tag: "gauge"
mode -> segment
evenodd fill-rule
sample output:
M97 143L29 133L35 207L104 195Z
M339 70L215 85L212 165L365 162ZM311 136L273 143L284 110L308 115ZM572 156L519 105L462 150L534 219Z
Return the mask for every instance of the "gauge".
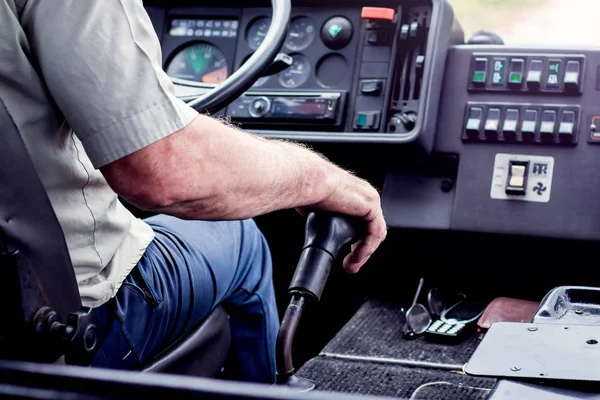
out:
M250 48L254 50L258 49L265 37L269 29L271 20L266 17L261 17L253 22L248 29L247 32L246 38Z
M292 55L293 59L293 63L290 67L283 71L279 75L279 81L281 85L287 88L294 88L299 86L306 82L310 76L311 68L309 60L305 56L298 54L294 54L296 55Z
M224 54L218 48L213 45L205 43L197 43L184 48L172 58L166 70L167 74L171 77L175 78L191 80L209 84L218 84L224 81L229 75L228 64Z
M300 51L305 49L312 44L316 36L316 27L313 21L306 17L300 17L295 19L291 22L285 44L286 48L293 51Z

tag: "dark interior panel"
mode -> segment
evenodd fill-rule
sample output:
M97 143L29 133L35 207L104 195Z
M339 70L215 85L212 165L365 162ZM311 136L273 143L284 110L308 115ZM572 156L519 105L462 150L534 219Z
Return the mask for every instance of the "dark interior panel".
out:
M456 187L456 196L451 226L453 230L503 233L591 240L600 237L600 212L594 201L600 193L597 183L599 154L597 146L589 142L594 135L590 127L599 110L600 93L596 89L596 67L600 59L600 54L593 51L558 51L550 53L534 49L456 46L448 54L446 74L454 78L445 80L439 125L445 128L437 133L435 149L440 152L458 154L460 159ZM520 201L519 196L511 196L509 200L492 199L491 194L495 160L498 153L516 155L526 161L530 155L554 158L549 202ZM493 86L492 65L495 59L526 59L521 85L510 88L507 71L502 85ZM473 87L473 77L478 78L473 68L475 58L488 58L487 87ZM570 90L564 79L569 73L565 66L572 60L581 61L576 90ZM481 121L476 134L469 135L469 108L482 108ZM541 60L542 68L538 85L528 83L529 68L533 60ZM508 108L519 111L514 123L505 126ZM491 109L501 109L498 123L487 120ZM561 60L558 78L552 78L553 60ZM528 110L537 111L537 118L533 124L526 122ZM530 174L527 191L536 190L536 177ZM562 120L567 110L577 117L567 121ZM561 130L571 136L565 141L561 140ZM544 120L544 114L554 114L555 119Z

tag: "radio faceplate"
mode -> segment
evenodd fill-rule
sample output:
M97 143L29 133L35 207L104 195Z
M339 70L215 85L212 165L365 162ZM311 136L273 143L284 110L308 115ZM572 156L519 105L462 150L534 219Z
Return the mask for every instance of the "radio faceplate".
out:
M346 92L277 92L265 91L263 92L248 92L228 106L227 114L233 119L250 121L254 120L258 123L284 121L295 121L301 123L313 125L321 125L342 126L342 113L344 109Z

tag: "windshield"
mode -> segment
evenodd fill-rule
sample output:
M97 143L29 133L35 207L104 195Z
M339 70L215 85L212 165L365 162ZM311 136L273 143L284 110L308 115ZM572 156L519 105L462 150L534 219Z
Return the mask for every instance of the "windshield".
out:
M465 42L474 33L480 30L490 31L500 36L506 45L546 45L575 47L586 46L597 46L600 42L600 32L597 25L600 20L600 0L448 0L454 8L455 13L465 32Z

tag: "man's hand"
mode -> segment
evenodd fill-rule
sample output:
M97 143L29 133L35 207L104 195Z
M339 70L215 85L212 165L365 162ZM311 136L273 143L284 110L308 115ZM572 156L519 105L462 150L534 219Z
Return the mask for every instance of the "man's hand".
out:
M361 218L366 224L367 235L351 247L352 251L344 260L343 266L348 273L356 273L364 265L386 237L387 233L387 227L382 213L380 195L368 182L354 176L338 167L332 166L332 172L337 181L332 192L324 199L308 207L312 209L333 212ZM299 213L306 215L305 208L301 208Z

